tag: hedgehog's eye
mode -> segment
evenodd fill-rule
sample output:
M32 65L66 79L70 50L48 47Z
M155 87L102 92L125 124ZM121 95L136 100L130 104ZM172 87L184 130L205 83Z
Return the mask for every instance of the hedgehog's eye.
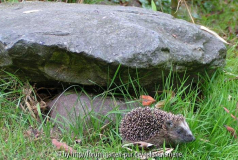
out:
M181 134L182 132L182 128L181 128L177 130L177 134Z

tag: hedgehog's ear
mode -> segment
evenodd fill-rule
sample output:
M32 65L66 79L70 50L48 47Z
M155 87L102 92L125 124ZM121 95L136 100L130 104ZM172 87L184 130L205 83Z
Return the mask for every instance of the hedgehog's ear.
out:
M167 120L166 122L166 126L169 128L173 127L173 122L171 120Z

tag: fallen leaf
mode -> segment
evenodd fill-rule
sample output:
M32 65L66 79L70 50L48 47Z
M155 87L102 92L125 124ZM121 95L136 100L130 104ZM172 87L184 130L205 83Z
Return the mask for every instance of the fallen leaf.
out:
M231 116L231 117L236 120L237 120L237 116L236 118L232 113Z
M39 120L40 114L47 110L47 107L46 102L45 102L42 100L40 100L40 103L38 99L42 99L38 96L38 95L36 91L34 85L33 87L28 84L25 84L23 88L23 93L24 97L22 102L20 103L20 107L24 110L22 111L28 112L26 111L30 112L31 116L34 118ZM39 109L40 107L40 111L39 113Z
M155 99L150 96L146 95L142 95L141 97L140 95L140 99L142 99L142 105L144 106L148 106L156 102Z
M230 112L227 108L223 107L226 112L229 113Z
M57 149L60 150L64 150L66 152L70 153L71 155L76 152L73 148L68 146L66 143L60 142L55 139L52 139L52 143L55 147L56 146Z
M235 139L237 139L236 131L231 127L226 125L223 126L226 127L226 128Z
M163 101L158 101L160 102L156 103L155 108L160 108L164 107L164 106L166 102L165 100L161 100Z
M233 114L230 114L233 119L237 120L237 116L236 118ZM231 112L227 109L228 108L223 107L226 112L229 113Z

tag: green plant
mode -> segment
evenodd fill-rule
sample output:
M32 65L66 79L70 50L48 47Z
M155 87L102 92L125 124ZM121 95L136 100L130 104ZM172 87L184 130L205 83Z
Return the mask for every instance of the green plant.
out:
M157 11L157 10L154 0L151 0L151 6L153 11Z

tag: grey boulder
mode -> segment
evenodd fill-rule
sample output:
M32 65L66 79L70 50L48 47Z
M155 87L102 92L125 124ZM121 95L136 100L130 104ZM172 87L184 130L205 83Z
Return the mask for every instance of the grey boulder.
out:
M17 75L22 79L26 78L32 82L52 84L56 84L55 82L75 83L85 85L94 85L107 86L113 78L114 75L118 68L118 75L115 79L116 83L122 82L124 83L128 82L130 76L132 80L139 77L141 86L154 86L162 83L163 75L168 75L170 71L177 73L182 78L185 72L189 75L188 83L199 74L204 75L206 70L210 75L219 68L225 66L226 49L225 45L214 36L200 29L199 25L192 24L183 20L173 18L171 15L134 7L91 5L74 4L43 2L25 2L17 4L1 4L0 9L0 68Z

